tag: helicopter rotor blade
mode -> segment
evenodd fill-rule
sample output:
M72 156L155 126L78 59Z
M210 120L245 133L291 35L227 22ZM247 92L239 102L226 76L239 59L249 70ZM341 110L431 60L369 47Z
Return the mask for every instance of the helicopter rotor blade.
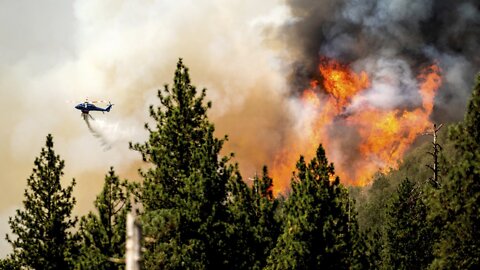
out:
M65 102L70 104L75 103L76 104L80 103L84 103L84 101L69 100L66 100Z
M89 102L93 103L109 103L109 101L103 100L96 100L92 101Z
M67 100L64 102L69 103L77 103L75 104L81 103L85 103L83 104L90 103L101 103L110 104L111 102L107 100L89 100L88 97L84 100Z

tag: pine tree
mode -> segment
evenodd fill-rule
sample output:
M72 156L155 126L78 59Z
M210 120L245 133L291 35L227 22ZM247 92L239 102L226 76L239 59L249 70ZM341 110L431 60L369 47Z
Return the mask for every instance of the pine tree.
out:
M433 235L427 221L427 208L422 199L419 186L407 179L402 181L387 210L386 223L384 227L384 232L386 237L385 260L384 264L386 269L426 269L433 259L432 252Z
M383 248L382 233L368 229L364 232L359 232L355 240L353 261L351 269L369 269L367 270L382 269L382 254Z
M227 203L228 212L230 217L228 241L235 244L230 245L232 257L235 261L231 264L237 269L264 269L268 256L276 241L280 232L280 223L275 216L278 205L278 201L273 197L272 188L272 180L268 175L267 167L264 167L262 177L254 176L251 188L248 187L239 174L229 182L228 190L229 192Z
M173 87L166 86L157 93L161 104L157 109L150 105L150 114L155 123L155 129L146 124L146 128L149 133L149 139L143 144L135 144L130 147L141 153L143 160L151 165L150 169L142 172L143 182L140 192L140 198L145 211L142 217L145 234L154 241L148 243L144 261L146 267L170 269L175 268L189 268L200 269L218 267L228 269L232 259L228 252L230 243L226 243L227 214L225 203L227 198L226 186L233 173L234 168L227 164L228 158L219 156L224 140L214 137L214 126L208 121L207 110L211 107L211 103L203 103L207 92L204 88L199 95L196 89L191 83L188 70L179 59L175 73Z
M14 260L10 254L8 257L4 259L0 259L0 269L5 270L15 270L20 269L19 263L14 261Z
M254 269L263 269L266 265L268 256L273 248L280 233L281 225L276 216L277 210L279 206L279 201L274 198L272 190L273 186L273 181L269 176L267 167L264 165L262 172L262 177L255 176L252 187L252 196L255 216L254 217L256 222L254 227L255 243L254 245L255 249L254 256L256 257L254 267Z
M81 241L80 254L76 262L76 268L81 269L119 269L119 263L123 257L125 252L126 220L126 214L130 210L129 193L125 183L121 183L112 166L105 178L103 189L96 199L94 204L98 214L91 212L86 216L82 217L80 221L80 228L78 234Z
M432 265L431 269L480 269L480 150L480 75L478 75L467 109L464 121L450 129L450 137L455 143L455 149L459 152L453 165L444 181L440 190L432 200L430 218L435 224L439 224L440 241L435 246L435 259Z
M394 181L388 177L390 176L383 174L377 174L372 181L371 185L368 187L366 187L365 196L367 198L363 204L359 206L358 210L359 214L359 223L362 230L370 229L373 232L377 232L381 231L381 229L385 222L385 210L388 203L388 200L395 191L392 187Z
M352 263L354 239L357 231L355 218L349 214L353 207L348 196L348 191L340 185L339 178L334 176L334 169L333 164L329 164L322 146L320 145L315 156L308 165L302 156L297 164L297 170L291 182L291 193L285 204L285 219L282 232L268 259L267 269L349 269Z
M255 217L255 213L251 189L250 189L237 172L237 177L231 179L227 184L228 195L226 203L228 216L229 219L227 227L229 232L226 241L230 244L225 247L229 248L228 254L231 254L231 269L252 269L256 261L257 257L255 252L256 244L255 231L254 231L257 221Z
M46 148L42 148L40 155L35 161L32 175L27 179L27 188L24 194L25 198L23 202L24 209L17 210L15 216L9 219L10 227L16 238L11 238L7 235L6 239L13 246L13 253L9 260L12 268L43 269L72 269L72 257L75 252L75 240L70 231L76 224L77 219L70 216L75 203L72 192L75 181L74 179L71 185L65 188L61 186L60 179L63 175L64 161L53 151L53 137L49 134L46 139Z

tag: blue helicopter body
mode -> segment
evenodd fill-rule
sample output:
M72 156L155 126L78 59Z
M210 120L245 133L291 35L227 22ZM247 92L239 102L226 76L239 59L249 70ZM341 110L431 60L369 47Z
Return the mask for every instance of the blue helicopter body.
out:
M87 114L91 111L98 111L105 112L109 112L113 105L114 104L110 104L105 108L98 107L93 104L88 102L83 102L85 103L81 103L75 106L76 109L80 110L83 114Z

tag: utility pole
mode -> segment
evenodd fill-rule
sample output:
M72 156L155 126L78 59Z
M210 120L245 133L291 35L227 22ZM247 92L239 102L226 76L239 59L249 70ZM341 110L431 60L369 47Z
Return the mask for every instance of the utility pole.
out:
M435 188L439 188L440 187L440 183L438 179L439 177L438 155L439 153L442 149L441 145L437 143L437 134L439 130L443 127L443 124L441 124L437 127L436 123L433 126L432 132L428 132L424 134L427 135L433 136L433 152L426 152L431 155L432 155L433 159L433 166L431 165L425 165L433 171L433 177L430 177L429 179L431 183Z
M142 233L140 224L136 220L133 206L131 211L127 213L126 226L127 226L126 231L126 270L140 270L141 252L141 245Z

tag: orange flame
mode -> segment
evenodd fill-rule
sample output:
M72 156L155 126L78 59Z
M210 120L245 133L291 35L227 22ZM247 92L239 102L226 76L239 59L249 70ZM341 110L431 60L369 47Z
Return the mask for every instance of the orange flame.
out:
M310 159L314 154L318 144L322 143L331 161L335 164L336 172L344 183L355 185L365 185L377 171L387 171L392 168L397 168L403 156L418 135L426 131L431 125L429 117L433 109L434 98L437 90L441 84L440 70L437 65L433 65L423 70L418 77L418 93L421 100L421 106L413 109L379 109L369 105L365 105L359 110L352 114L345 114L345 108L351 105L353 98L370 88L371 84L366 72L356 73L348 67L332 60L322 60L319 66L319 71L323 79L321 85L327 94L319 94L318 81L312 81L309 88L303 91L300 100L302 106L313 108L313 114L306 120L301 134L288 139L292 142L275 156L273 164L272 176L274 180L274 190L276 194L288 190L291 176L296 162L301 154ZM345 141L341 132L342 128L354 131L355 137L352 143L348 140L350 154L345 152L341 146Z
M348 103L350 98L354 96L359 92L369 87L370 86L370 82L366 73L364 72L357 74L351 71L346 67L337 62L330 60L325 60L325 58L319 68L320 74L324 77L323 85L325 89L335 100L337 104L337 109L340 109Z

